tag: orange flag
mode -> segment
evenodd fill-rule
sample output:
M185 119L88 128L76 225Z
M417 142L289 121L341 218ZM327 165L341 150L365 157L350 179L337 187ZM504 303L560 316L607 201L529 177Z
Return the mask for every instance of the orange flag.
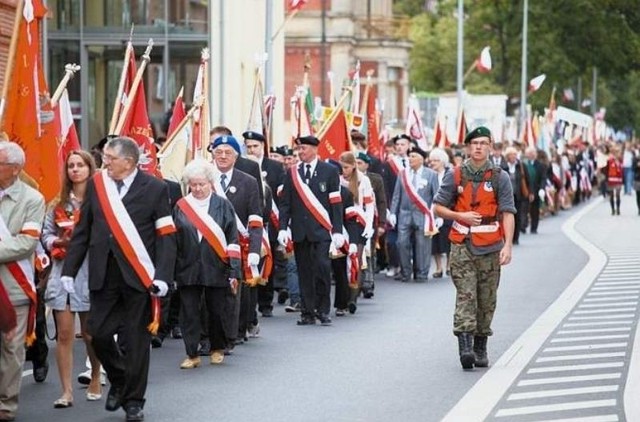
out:
M125 119L124 125L119 135L128 136L135 140L138 145L140 152L139 168L148 173L155 175L159 174L157 170L156 149L146 104L146 96L143 83L140 83L136 93L130 92L131 86L135 78L136 72L135 58L133 53L130 58L128 81L129 86L125 87L125 91L129 97L135 96L131 107Z
M318 150L319 157L324 160L328 158L338 160L340 155L341 154L346 151L350 151L350 134L344 109L340 108L334 115L332 120L328 125L325 131L319 138L320 144Z
M58 147L57 138L59 134L54 113L50 106L48 89L41 61L40 31L41 23L47 12L41 0L30 0L22 10L16 11L22 15L20 19L14 64L10 80L6 81L9 88L4 116L0 131L5 131L9 139L19 144L24 150L26 157L24 171L35 183L47 202L53 199L60 191L60 170L50 163L58 157Z

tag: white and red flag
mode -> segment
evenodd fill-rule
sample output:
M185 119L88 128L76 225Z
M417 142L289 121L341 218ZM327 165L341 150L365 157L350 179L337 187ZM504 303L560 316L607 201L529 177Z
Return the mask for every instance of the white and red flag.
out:
M482 49L479 59L478 57L475 62L476 69L481 73L487 73L491 71L492 67L492 61L490 51L490 47L488 46Z
M546 74L541 74L531 79L529 83L529 93L532 93L537 91L542 85L546 78Z

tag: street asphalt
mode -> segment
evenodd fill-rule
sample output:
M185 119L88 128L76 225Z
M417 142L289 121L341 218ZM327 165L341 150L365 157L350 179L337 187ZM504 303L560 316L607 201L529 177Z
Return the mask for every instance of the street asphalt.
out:
M296 327L297 314L285 314L283 306L275 305L274 318L261 318L261 336L236 348L221 366L204 365L194 370L180 370L178 366L185 356L182 340L166 339L162 348L153 350L145 415L149 421L394 421L439 421L484 374L487 370L461 371L457 356L457 342L451 330L454 301L454 289L449 278L431 279L425 284L403 283L391 280L380 274L376 278L376 294L372 300L360 299L357 313L340 318L333 317L333 327ZM489 358L495 362L512 344L560 295L587 263L587 255L561 232L562 224L582 206L541 221L538 235L521 235L520 245L515 247L513 262L503 269L493 335L489 342ZM17 421L115 421L124 419L124 412L109 413L104 410L104 401L86 402L84 388L76 383L74 407L67 409L53 409L53 401L61 395L54 356L55 344L51 343L49 376L43 384L36 384L27 371L23 380ZM629 196L623 199L623 215L614 223L623 237L625 224L638 224L640 220ZM74 375L84 369L84 349L77 340ZM579 225L578 230L588 237L589 227ZM589 213L599 212L608 205L602 203ZM603 219L603 224L612 224L609 219Z

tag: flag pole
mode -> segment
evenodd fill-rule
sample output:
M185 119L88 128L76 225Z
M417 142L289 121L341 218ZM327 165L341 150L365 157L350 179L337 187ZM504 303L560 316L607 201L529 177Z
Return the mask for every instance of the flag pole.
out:
M206 149L209 139L209 132L210 128L209 125L210 121L209 110L209 66L210 54L208 48L204 48L201 53L201 58L204 62L203 67L203 71L202 92L203 94L200 115L200 150L198 151L192 150L193 158L196 158L196 153L203 157L203 149Z
M463 81L467 79L467 78L473 71L476 66L477 62L477 61L478 60L474 61L465 73L463 77Z
M370 90L372 86L372 82L371 77L373 75L374 71L371 69L366 72L366 81L365 90L363 94L363 100L360 109L359 113L362 115L366 114L367 107L369 95L370 95Z
M202 107L203 103L203 97L200 97L198 100L189 111L176 127L171 135L165 142L159 150L157 154L161 154L168 149L169 145L173 142L177 135L192 118L196 111Z
M136 76L131 86L131 88L125 104L122 111L119 116L118 123L113 134L120 134L123 129L127 115L130 110L137 93L137 89L140 84L146 66L150 61L150 55L153 45L153 39L149 39L147 47L142 57L142 62L139 68L138 68Z
M124 60L115 101L109 126L108 134L113 134L115 130L118 120L121 108L121 100L124 93L124 87L127 75L128 67L130 59L131 54L133 54L133 49L131 41L129 41L126 48Z
M81 69L81 66L74 63L72 64L65 64L65 74L64 76L58 85L55 91L51 97L50 102L52 108L56 106L63 92L66 88L69 81L74 77L75 73Z
M19 33L20 22L23 16L24 0L19 0L16 6L16 13L14 19L13 31L11 36L8 57L3 82L2 93L0 99L0 128L3 128L3 123L6 97L7 97L14 66L16 52Z
M297 14L299 9L296 9L289 13L285 19L278 28L271 38L272 43L275 40L279 34L284 28L288 22L292 20L296 15Z

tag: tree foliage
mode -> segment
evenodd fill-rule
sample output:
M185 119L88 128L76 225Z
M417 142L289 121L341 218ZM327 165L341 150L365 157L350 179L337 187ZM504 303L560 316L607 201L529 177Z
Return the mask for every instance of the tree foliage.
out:
M553 86L557 87L557 103L578 110L578 81L582 81L581 97L591 97L593 68L597 68L597 107L607 107L607 120L617 128L640 127L640 4L639 0L529 0L528 18L527 81L544 72L548 77L540 90L528 96L527 100L538 112L548 105ZM488 74L471 73L465 81L465 89L473 94L490 93L504 93L516 102L519 101L521 83L523 0L464 0L464 72L476 60L484 46L490 46L494 70ZM457 41L457 0L395 0L394 11L412 16L411 40L415 43L411 55L410 81L412 89L433 92L455 91L456 87ZM562 90L570 87L577 96L573 103L562 103Z

